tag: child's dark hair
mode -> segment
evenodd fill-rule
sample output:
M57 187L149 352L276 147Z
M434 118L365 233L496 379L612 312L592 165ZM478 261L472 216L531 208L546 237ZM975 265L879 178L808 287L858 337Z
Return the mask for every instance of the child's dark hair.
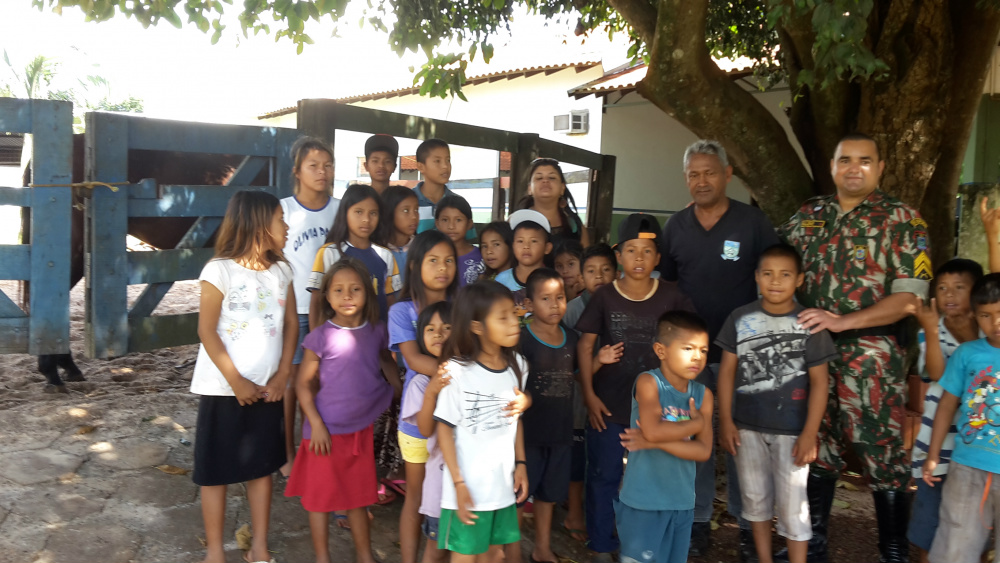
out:
M514 228L512 230L515 238L517 231L524 230L534 230L540 232L544 237L546 243L550 242L551 234L542 225L534 221L523 221Z
M677 310L668 311L659 317L657 324L657 335L656 340L665 346L669 346L681 331L708 333L708 327L704 320L698 315L689 311Z
M524 184L530 186L532 177L536 170L544 165L554 168L562 184L566 188L562 197L566 202L566 206L559 206L563 221L563 227L579 236L582 225L582 221L579 216L574 197L568 188L562 169L558 160L550 158L538 158L531 162ZM525 195L516 203L515 210L532 208L534 204L534 197L530 195Z
M378 193L372 186L365 184L353 184L347 188L338 208L331 228L324 243L335 243L339 250L343 251L343 244L348 240L349 232L348 228L347 215L350 208L368 199L373 199L379 207L381 225L382 203ZM374 230L370 239L372 243L382 245L382 229L377 226Z
M271 248L273 239L269 231L275 211L280 208L280 201L272 194L261 191L244 190L236 192L229 200L225 214L217 235L213 259L233 259L250 258L257 261L266 268L278 262L286 261L280 249L276 250Z
M973 287L971 295L971 300L973 307L992 304L1000 302L1000 273L991 273L984 276L977 281Z
M351 270L359 276L365 295L365 303L361 311L361 318L368 323L375 323L379 321L380 311L377 297L374 286L371 282L372 277L363 262L356 258L344 256L333 264L323 276L320 290L324 297L321 301L321 320L325 322L335 317L335 312L326 297L327 292L335 274L344 270Z
M476 362L482 350L481 337L472 331L473 322L484 323L494 304L502 300L510 301L513 309L513 296L510 291L500 283L490 280L482 280L461 288L453 304L452 327L451 335L446 342L442 354L442 359L453 359L464 365ZM522 373L517 361L516 348L501 347L501 356L513 371L520 386Z
M299 182L295 175L300 170L302 163L305 158L311 151L316 150L324 152L330 156L331 162L335 161L332 147L323 139L314 137L304 136L297 139L290 149L290 153L293 163L291 178L292 183L294 187L294 193L298 194L299 188ZM330 184L328 187L328 195L332 196L333 192L333 178L330 178Z
M984 271L982 266L977 262L973 260L962 258L954 258L947 261L937 268L934 274L935 279L945 274L970 274L974 283L984 276Z
M424 332L426 328L432 320L435 314L439 315L443 323L447 324L451 324L451 317L452 305L447 301L439 301L424 308L418 316L417 323L417 343L419 352L434 357L426 348L424 340Z
M453 194L445 196L439 200L435 207L434 218L436 222L440 215L445 209L452 208L458 210L468 219L471 224L473 218L471 206L465 198L456 194Z
M757 267L758 271L765 258L779 257L783 257L791 259L795 265L796 273L802 273L802 261L801 256L797 250L792 246L786 243L777 243L763 250L759 257Z
M534 295L539 284L552 280L557 280L562 284L562 278L556 270L545 267L534 269L528 277L525 283L525 297L529 299L534 299Z
M394 228L394 220L396 208L409 199L417 199L416 193L410 188L403 186L395 185L391 185L381 194L381 208L379 226L379 230L381 233L380 239L387 242L392 240L391 236Z
M512 268L515 264L515 260L513 252L513 231L507 221L493 221L481 229L479 236L479 246L481 251L483 248L483 239L487 232L494 232L501 238L508 248L508 259L507 268ZM487 277L495 276L500 271L494 271L486 265L484 276Z
M456 261L456 274L446 290L446 299L452 299L458 286L457 263L457 253L454 244L448 236L436 230L428 230L416 235L410 244L406 259L404 281L401 291L401 300L410 300L417 304L418 309L426 304L425 299L426 290L421 275L422 264L427 253L439 244L444 243L449 247Z
M419 163L425 163L428 156L431 151L437 148L442 148L449 149L448 143L440 139L432 138L421 142L416 151L416 161Z
M584 266L588 260L597 257L602 257L607 259L611 264L613 269L617 270L618 266L616 254L608 244L604 243L595 243L585 249L580 260L581 268L582 273Z
M569 238L562 238L554 248L551 254L554 258L564 254L569 254L581 261L582 265L583 248L582 244L577 240Z

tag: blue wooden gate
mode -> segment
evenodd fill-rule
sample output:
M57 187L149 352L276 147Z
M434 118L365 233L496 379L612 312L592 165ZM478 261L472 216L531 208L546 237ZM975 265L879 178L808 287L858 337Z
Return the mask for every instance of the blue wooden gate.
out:
M0 245L0 280L31 281L28 303L25 311L0 290L0 353L55 354L69 352L70 229L72 192L69 186L72 174L72 105L67 102L0 98L0 132L30 134L32 183L43 187L0 187L0 204L31 208L30 240L26 244Z
M87 201L85 244L88 256L85 267L86 293L85 335L87 356L101 358L197 342L197 314L150 315L175 281L196 279L214 249L204 247L219 226L231 194L240 189L266 190L280 198L291 194L291 163L287 155L299 133L295 129L205 124L152 119L122 114L87 113L85 179L111 183L127 181L128 150L151 150L246 155L225 186L159 185L153 179L125 186L120 191L96 190ZM175 249L142 252L126 252L126 232L129 217L183 217L198 218ZM127 285L148 284L138 299L128 308ZM267 187L247 185L265 168L270 173Z

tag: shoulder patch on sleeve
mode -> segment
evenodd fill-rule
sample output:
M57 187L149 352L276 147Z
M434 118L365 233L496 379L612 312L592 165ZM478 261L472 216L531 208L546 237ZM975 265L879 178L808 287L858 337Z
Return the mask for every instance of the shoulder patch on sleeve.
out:
M919 217L914 217L910 222L910 224L914 227L921 227L928 228L927 224L923 219Z

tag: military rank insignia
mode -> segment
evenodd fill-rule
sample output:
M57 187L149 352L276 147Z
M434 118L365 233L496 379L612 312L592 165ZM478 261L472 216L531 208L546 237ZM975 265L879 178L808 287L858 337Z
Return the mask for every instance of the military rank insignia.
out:
M858 244L854 246L853 251L853 255L854 259L858 261L862 261L866 260L867 256L867 245Z
M931 263L930 259L925 251L921 250L914 259L914 277L917 279L926 280L930 280L933 276Z
M800 222L800 226L805 229L823 228L825 225L825 220L804 220Z
M918 228L922 227L926 229L928 227L927 223L921 218L917 217L910 221L910 224L914 227Z

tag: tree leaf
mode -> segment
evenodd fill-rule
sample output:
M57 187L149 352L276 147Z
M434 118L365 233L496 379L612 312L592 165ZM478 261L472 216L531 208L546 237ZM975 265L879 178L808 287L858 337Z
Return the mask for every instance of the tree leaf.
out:
M167 474L172 475L186 475L191 472L189 470L178 467L171 465L163 464L161 465L153 466L157 469Z

